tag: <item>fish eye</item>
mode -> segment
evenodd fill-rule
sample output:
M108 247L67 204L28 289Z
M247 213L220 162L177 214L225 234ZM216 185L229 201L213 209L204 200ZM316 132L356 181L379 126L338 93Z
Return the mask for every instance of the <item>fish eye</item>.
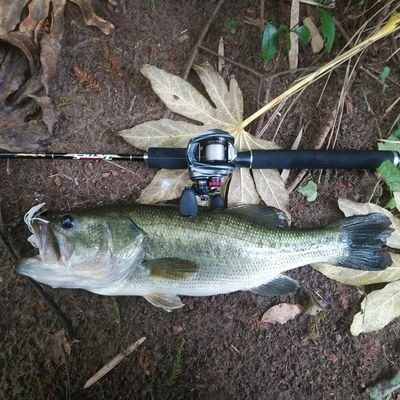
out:
M72 216L68 215L64 215L61 219L61 226L65 229L71 229L74 225L74 220Z

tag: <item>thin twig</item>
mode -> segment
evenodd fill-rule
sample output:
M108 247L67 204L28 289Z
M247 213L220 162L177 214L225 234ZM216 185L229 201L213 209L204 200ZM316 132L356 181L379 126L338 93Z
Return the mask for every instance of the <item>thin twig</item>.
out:
M33 289L46 304L56 317L64 329L68 338L72 341L78 340L73 328L70 320L63 314L55 303L39 284L30 278L27 278L29 283Z
M84 388L85 390L97 382L114 368L140 346L146 339L146 337L142 337L122 352L117 355L98 371L85 383Z
M187 64L184 72L182 76L183 79L187 80L190 71L193 65L195 59L198 53L199 48L205 38L212 23L224 2L224 0L219 0L217 5L214 10L199 36L199 37L193 49L190 57Z
M221 58L230 63L233 65L238 66L238 67L251 73L260 78L264 78L264 75L242 64L232 60L224 56L222 56L215 52L202 45L199 45L198 48L219 58Z

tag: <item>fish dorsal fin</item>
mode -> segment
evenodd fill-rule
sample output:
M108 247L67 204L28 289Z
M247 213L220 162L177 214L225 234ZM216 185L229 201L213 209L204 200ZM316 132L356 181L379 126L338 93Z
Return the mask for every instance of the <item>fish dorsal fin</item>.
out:
M272 296L287 295L295 293L300 286L297 281L284 275L279 275L270 281L266 283L255 288L251 289L251 292L265 296Z
M150 273L150 276L155 278L175 280L185 279L189 277L196 272L197 272L198 268L195 263L190 261L177 258L162 258L158 259L154 259L148 260L145 263Z
M152 293L145 296L144 297L146 300L156 307L160 307L169 312L175 309L177 309L183 307L184 305L178 296L173 294L156 293Z
M284 228L289 226L287 216L283 211L273 207L256 205L251 205L247 206L238 206L227 210L227 212L232 214L241 215L254 222L262 223L270 227L280 227Z

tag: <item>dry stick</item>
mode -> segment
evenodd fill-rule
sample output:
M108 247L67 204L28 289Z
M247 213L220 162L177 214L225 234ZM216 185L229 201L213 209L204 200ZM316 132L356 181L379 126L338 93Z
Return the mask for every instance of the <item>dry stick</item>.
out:
M146 339L146 337L142 337L142 338L135 342L122 352L117 355L98 371L85 383L84 388L85 390L94 384L107 374L141 345Z
M221 58L230 63L242 69L247 71L260 78L264 78L264 75L238 62L232 60L224 56L222 56L215 52L202 45L199 45L198 48L206 52L219 58Z
M52 299L50 297L37 282L33 281L31 278L27 277L28 282L33 289L46 304L56 317L60 323L63 327L67 335L70 340L77 340L71 323L59 309ZM0 211L0 247L4 248L7 254L14 264L16 263L19 258L18 256L12 247L4 237L3 222L2 215Z
M224 0L219 0L219 1L213 12L210 17L203 29L193 49L185 70L182 76L183 79L187 80L188 76L198 52L199 48L201 44L205 38L212 23L224 2Z

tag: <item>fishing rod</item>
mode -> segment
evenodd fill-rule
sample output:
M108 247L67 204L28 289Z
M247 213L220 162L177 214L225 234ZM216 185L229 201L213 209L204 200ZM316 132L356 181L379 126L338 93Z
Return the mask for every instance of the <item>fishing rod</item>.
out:
M238 152L234 145L234 137L227 132L216 128L193 137L186 148L153 147L148 149L147 153L141 155L131 154L70 153L39 153L9 152L0 153L0 159L36 159L89 160L96 161L100 160L139 161L146 162L150 168L179 169L188 169L190 179L194 182L192 186L184 188L180 201L180 211L183 216L194 217L198 214L197 196L203 200L211 200L211 208L224 208L224 201L220 194L224 178L230 175L236 167L259 169L374 169L379 167L384 161L389 160L397 167L400 162L400 153L393 151L354 150L253 150Z

